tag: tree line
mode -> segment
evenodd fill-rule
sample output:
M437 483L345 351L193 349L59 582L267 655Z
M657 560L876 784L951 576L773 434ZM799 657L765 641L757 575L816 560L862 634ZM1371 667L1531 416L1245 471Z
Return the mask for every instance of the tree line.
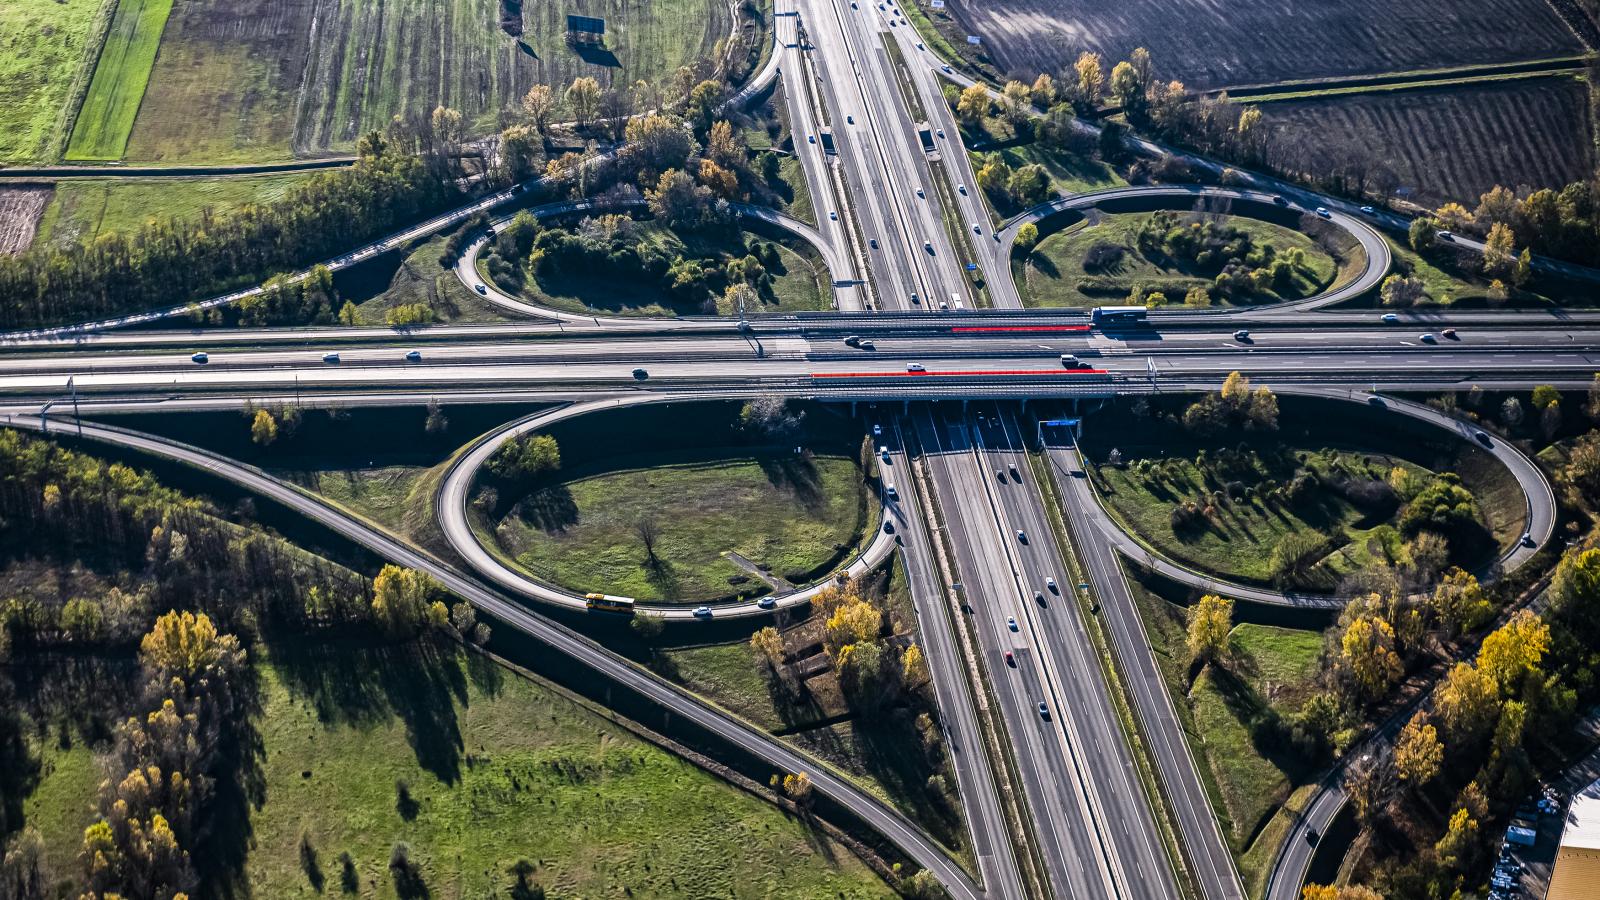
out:
M155 220L128 234L113 232L70 246L41 245L19 255L0 257L0 328L25 328L116 315L207 298L266 280L273 273L293 270L414 222L448 205L458 194L424 156L404 153L374 132L360 141L358 161L350 167L316 174L270 206L248 205L226 216L206 209L193 219ZM281 290L272 298L253 301L244 321L278 321L281 306L311 307L312 317L329 315L331 303L319 289L318 297L286 299Z

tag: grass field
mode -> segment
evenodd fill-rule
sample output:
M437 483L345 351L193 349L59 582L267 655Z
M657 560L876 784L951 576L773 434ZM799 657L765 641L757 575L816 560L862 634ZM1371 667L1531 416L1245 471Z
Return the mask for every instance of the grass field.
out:
M845 560L871 526L865 485L857 464L850 458L820 455L808 461L776 449L753 454L749 447L673 454L641 453L610 459L598 472L576 468L569 479L523 498L495 525L494 538L504 551L540 580L581 593L595 590L653 600L696 601L761 588L761 580L725 557L731 551L792 581L822 575L818 569ZM650 566L635 525L648 518L659 526L658 565Z
M340 274L335 280L341 298L356 303L358 311L358 324L382 326L389 310L401 304L427 303L440 322L478 323L507 321L508 317L498 308L463 285L453 270L438 265L448 237L439 235L419 243L407 253L391 253Z
M1586 84L1572 76L1411 92L1266 103L1260 105L1265 121L1275 130L1283 146L1305 148L1310 166L1316 166L1319 153L1333 160L1353 150L1392 170L1402 186L1412 188L1411 201L1431 208L1455 200L1473 209L1480 194L1498 183L1510 187L1560 187L1593 174L1596 159Z
M584 273L561 273L548 278L528 277L519 295L531 302L572 312L638 316L704 315L700 302L670 295L658 281L597 279ZM782 265L768 269L774 277L772 291L756 309L746 310L752 314L826 309L832 300L824 286L832 282L825 265L808 245L790 246L788 240L774 240ZM670 257L678 254L690 259L715 260L720 267L733 252L744 253L716 234L681 234L653 223L643 222L638 225L643 242L660 248ZM719 297L717 314L733 316L737 312ZM766 239L745 233L746 238Z
M314 643L255 654L261 690L262 802L250 817L249 848L240 877L251 896L281 898L340 894L340 853L351 854L364 897L395 897L387 862L393 843L405 841L433 897L502 896L516 881L509 870L521 858L536 867L531 880L556 897L890 897L891 891L848 851L781 812L633 735L546 684L454 649ZM60 876L74 873L73 854L90 816L99 769L85 748L62 751L52 742L42 748L48 774L28 802L29 822L41 831ZM326 885L316 891L301 864L301 834L308 836ZM401 814L395 784L404 779L417 806Z
M1202 571L1249 582L1266 583L1272 579L1271 556L1279 540L1291 533L1316 531L1337 536L1311 573L1311 582L1300 587L1331 589L1342 575L1365 568L1375 562L1366 544L1380 529L1393 524L1394 516L1377 520L1332 490L1319 487L1316 504L1271 505L1258 501L1236 500L1219 506L1216 514L1205 526L1176 531L1171 515L1174 504L1189 500L1204 503L1217 483L1204 477L1191 458L1170 456L1165 463L1166 473L1158 480L1139 477L1132 467L1095 466L1095 473L1107 503L1136 534L1166 556ZM1356 478L1368 472L1381 476L1397 466L1422 477L1428 471L1410 462L1375 453L1357 454L1289 444L1284 448L1287 464L1265 462L1267 457L1259 457L1257 475L1233 474L1246 485L1286 483L1294 474L1294 457L1305 454L1306 460L1297 464L1326 479L1349 468ZM1137 460L1142 450L1121 445L1125 461Z
M522 3L525 31L521 43L498 29L499 0L190 0L175 8L128 146L130 161L245 161L349 151L364 130L384 127L395 114L427 113L440 104L461 110L474 136L498 130L503 110L514 108L533 83L548 82L561 89L577 75L593 75L604 86L668 82L677 68L710 59L715 43L732 29L727 6L717 0L666 0L627 4L582 0L566 4ZM607 18L607 48L584 57L564 44L565 14L596 14Z
M51 162L61 150L74 103L87 80L105 28L115 6L114 0L8 0L0 5L0 164Z
M65 157L69 161L116 161L123 157L174 0L120 0L86 95L79 111Z
M1305 762L1273 744L1270 728L1257 728L1265 720L1294 713L1313 689L1322 640L1320 632L1246 623L1237 624L1232 633L1233 661L1227 671L1209 667L1193 678L1186 646L1186 609L1164 598L1136 580L1130 582L1149 640L1200 769L1201 778L1240 868L1249 896L1260 896L1269 861L1283 835L1277 812L1294 804L1298 789L1314 776Z
M1088 306L1119 300L1140 283L1165 292L1169 302L1181 303L1188 287L1211 284L1214 278L1177 261L1148 258L1138 250L1134 235L1147 214L1101 214L1094 223L1069 228L1044 238L1026 258L1013 266L1024 305L1045 307ZM1297 273L1291 288L1280 294L1270 292L1250 299L1259 302L1296 299L1318 293L1333 281L1339 267L1333 258L1306 235L1272 223L1240 217L1227 217L1225 223L1248 232L1256 246L1270 244L1280 252L1295 248L1304 249L1309 270ZM1102 242L1124 247L1123 261L1114 270L1092 274L1084 270L1084 257L1091 247Z
M1079 0L949 0L949 10L966 33L980 35L997 68L1014 76L1068 68L1084 49L1100 53L1110 66L1140 45L1150 49L1158 78L1181 80L1194 89L1319 77L1376 73L1541 58L1582 51L1582 46L1555 11L1541 0L1423 0L1400 15L1382 0L1296 6L1292 11L1268 2L1219 5L1172 4L1151 0L1112 5Z
M89 240L108 232L133 232L151 220L195 218L206 207L224 215L249 204L268 205L280 199L288 190L309 176L279 175L274 176L175 178L84 178L59 180L39 223L37 241L63 245Z
M1032 164L1042 165L1050 176L1049 199L1071 194L1083 193L1124 185L1127 181L1110 166L1097 159L1081 157L1065 152L1051 152L1033 143L996 150L1011 169ZM984 196L997 221L1023 211L1020 207L1008 203L995 210L995 198L985 192ZM969 158L975 172L983 166L987 152L969 151ZM974 186L968 185L968 191L979 190Z

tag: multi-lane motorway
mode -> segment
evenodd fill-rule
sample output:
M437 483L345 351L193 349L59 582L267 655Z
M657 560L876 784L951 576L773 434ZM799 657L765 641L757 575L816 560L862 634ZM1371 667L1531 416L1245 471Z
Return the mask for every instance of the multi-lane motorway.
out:
M188 332L110 331L178 315L176 309L0 337L0 412L22 427L43 427L36 413L209 410L243 403L376 404L563 399L587 401L502 428L459 456L436 503L448 540L478 576L460 573L257 471L152 437L85 424L84 436L186 460L276 499L399 562L425 569L488 612L783 769L814 771L817 788L938 875L956 897L1033 895L1024 860L1039 860L1044 890L1056 896L1166 900L1192 882L1207 900L1244 895L1144 637L1116 557L1144 552L1101 511L1069 448L1052 448L1043 459L1053 491L1041 490L1014 411L991 404L910 407L912 400L1075 397L1215 387L1229 371L1242 371L1281 391L1330 393L1376 408L1362 387L1454 389L1465 383L1582 386L1600 366L1600 313L1405 312L1391 325L1370 311L1326 312L1320 308L1368 293L1390 270L1389 245L1376 230L1405 224L1257 177L1249 190L1188 186L1131 187L1052 201L994 230L940 87L941 67L888 1L782 0L772 61L734 103L756 96L782 71L788 119L819 222L813 227L765 209L740 209L811 243L830 268L839 314L762 317L747 322L605 318L546 310L479 283L476 262L487 236L472 245L455 270L463 283L528 323L393 330L332 328ZM976 857L980 886L912 824L788 747L663 684L507 598L571 607L582 601L523 577L482 550L463 516L470 475L503 437L605 405L764 393L845 401L906 401L897 418L880 402L889 480L901 489L883 510L896 533L877 533L850 571L864 570L901 547ZM1197 199L1309 210L1326 203L1329 224L1348 232L1367 259L1362 271L1313 298L1272 308L1153 315L1154 328L1092 329L1081 311L1024 312L1008 271L1011 239L1022 222L1073 209L1157 202L1180 209ZM1502 459L1527 492L1530 547L1513 548L1501 565L1518 566L1551 536L1554 500L1537 468L1517 451L1431 410L1383 398L1384 409L1455 429ZM1139 729L1135 739L1124 733L1071 571L1073 556L1085 574ZM509 190L334 259L349 265L517 199ZM978 708L993 711L1011 757L990 756ZM1274 873L1274 891L1287 889L1306 853L1293 848ZM1147 786L1135 767L1132 742L1144 745L1159 783ZM765 614L750 604L716 609L718 617ZM580 201L544 209L550 214L583 212ZM869 337L873 350L845 344L848 335ZM804 591L777 599L778 607L803 602ZM1026 821L1011 819L1009 796ZM1162 832L1170 819L1178 847Z

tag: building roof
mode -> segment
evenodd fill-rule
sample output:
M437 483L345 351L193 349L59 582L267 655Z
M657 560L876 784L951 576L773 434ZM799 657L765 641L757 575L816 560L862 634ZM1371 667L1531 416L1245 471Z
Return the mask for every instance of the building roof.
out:
M1560 842L1562 848L1600 849L1600 780L1596 780L1573 797L1567 811L1566 819Z

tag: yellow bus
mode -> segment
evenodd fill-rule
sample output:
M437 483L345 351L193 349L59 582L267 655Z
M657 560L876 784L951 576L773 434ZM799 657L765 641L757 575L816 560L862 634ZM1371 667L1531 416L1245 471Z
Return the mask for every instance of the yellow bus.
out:
M586 608L591 611L601 611L633 614L636 601L632 598L607 595L600 593L587 593L585 597Z

